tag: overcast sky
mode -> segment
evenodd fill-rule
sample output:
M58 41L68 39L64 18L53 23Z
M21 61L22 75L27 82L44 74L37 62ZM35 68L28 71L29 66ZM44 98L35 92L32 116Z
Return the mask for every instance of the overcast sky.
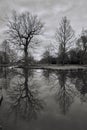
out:
M0 0L0 37L2 40L2 32L5 27L5 17L10 15L8 14L10 14L12 10L20 11L27 10L30 12L38 15L42 21L43 22L45 23L45 31L44 36L46 41L47 39L48 43L50 38L51 40L54 36L56 29L57 26L58 28L58 24L63 16L67 16L71 21L71 24L73 28L76 32L76 34L79 34L81 32L82 28L87 28L87 0Z

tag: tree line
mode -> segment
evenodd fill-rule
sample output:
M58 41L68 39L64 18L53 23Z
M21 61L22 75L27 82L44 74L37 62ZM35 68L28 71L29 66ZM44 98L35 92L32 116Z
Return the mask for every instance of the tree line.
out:
M20 61L23 61L23 63L26 67L33 59L34 62L34 58L30 55L29 56L30 49L31 49L36 45L37 45L39 40L38 36L41 35L42 35L44 26L43 22L39 19L37 15L32 15L32 14L28 12L18 13L15 11L13 11L12 15L7 21L6 35L6 39L3 41L2 45L4 49L4 50L10 59L10 62L12 62L18 59L18 57L16 49L18 50L18 54L22 54ZM56 49L57 51L57 52L56 56L53 56L50 51L50 48L44 52L44 53L41 60L40 59L39 63L56 64L86 64L87 62L87 30L85 29L84 28L78 38L75 37L75 33L71 26L70 22L67 17L63 17L60 23L58 28L55 31L55 37L57 45ZM55 49L55 45L54 43L54 47ZM55 50L54 48L54 52L55 54Z
M56 56L52 56L50 51L48 50L50 49L46 49L46 50L43 55L43 57L40 62L44 63L53 64L63 64L61 65L68 64L87 64L87 30L83 29L81 33L78 38L75 37L75 33L70 24L70 21L66 18L68 17L63 17L59 25L59 26L56 31L55 37L58 47L56 48L58 53L57 54ZM55 54L55 50L54 48L54 52Z

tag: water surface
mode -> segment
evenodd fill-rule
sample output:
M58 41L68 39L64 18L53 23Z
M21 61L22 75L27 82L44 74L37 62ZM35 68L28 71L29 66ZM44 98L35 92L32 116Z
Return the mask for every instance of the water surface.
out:
M85 70L60 70L56 71L35 69L31 70L24 68L26 69L13 69L1 68L0 71L0 127L1 125L3 130L34 130L66 130L64 129L71 130L87 130L87 78L87 71Z

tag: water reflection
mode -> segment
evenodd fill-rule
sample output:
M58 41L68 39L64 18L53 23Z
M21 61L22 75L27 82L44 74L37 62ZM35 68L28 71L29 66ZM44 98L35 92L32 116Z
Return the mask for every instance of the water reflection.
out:
M48 78L52 85L51 90L51 91L55 90L55 99L59 106L61 113L65 115L68 111L69 113L69 110L71 106L74 102L75 97L80 97L80 102L87 102L87 94L86 96L87 92L87 71L85 70L63 70L53 71L53 72L49 70L44 71L43 69L43 73L46 79L47 78Z
M3 122L4 122L6 127L6 122L7 122L13 118L14 122L21 119L26 120L36 119L39 115L39 113L43 110L44 106L44 103L42 99L40 99L37 88L36 89L37 85L34 83L33 78L33 71L26 68L25 68L21 70L12 70L13 73L11 73L11 69L8 73L8 75L3 76L5 75L1 76L5 78L2 79L5 81L5 83L4 82L2 87L1 85L0 101L1 110L4 111L2 113L0 112L1 117L0 118L0 122ZM5 73L5 70L3 70L3 73ZM2 84L2 80L1 80L0 84ZM5 97L4 100L3 102L3 97ZM2 124L3 127L3 123ZM5 88L4 86L5 85ZM3 107L3 110L2 109Z
M43 109L43 104L42 99L41 101L38 97L38 92L39 91L35 90L35 84L32 84L30 80L32 75L31 71L27 70L29 69L24 68L23 71L23 75L18 75L16 82L13 81L12 85L13 84L8 91L9 99L12 111L13 113L13 110L16 110L16 116L17 114L26 119L30 119L35 118L37 117L37 113L42 109Z
M70 72L70 77L73 82L75 85L76 89L80 92L80 96L81 102L87 102L87 71L85 70L76 70L78 71Z
M65 114L68 112L70 107L73 102L74 98L74 92L72 86L68 83L67 79L68 81L68 71L59 71L56 73L59 81L58 88L58 90L56 91L58 91L56 96L56 100L59 104L59 106L61 110L62 113Z
M11 130L9 129L17 130L21 129L24 130L28 130L29 128L32 130L37 130L35 129L41 130L46 129L46 130L50 129L51 130L55 127L55 130L59 129L62 130L66 129L69 130L73 129L77 130L79 126L75 127L77 123L80 127L81 122L85 125L84 130L86 130L86 122L85 124L87 109L87 71L85 70L58 70L54 71L50 70L31 70L26 68L20 69L10 69L5 68L1 69L0 82L0 125L6 130ZM72 129L70 124L74 126ZM24 124L24 128L22 124L22 122ZM76 122L73 121L76 120ZM81 114L82 111L82 116ZM80 118L78 117L81 116ZM18 129L17 127L18 124Z
M43 76L47 79L49 79L50 76L53 71L49 69L44 69L43 72Z

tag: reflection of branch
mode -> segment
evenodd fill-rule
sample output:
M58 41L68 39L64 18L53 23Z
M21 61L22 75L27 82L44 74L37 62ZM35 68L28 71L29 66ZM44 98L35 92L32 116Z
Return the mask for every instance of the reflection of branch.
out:
M34 84L30 84L32 83L30 79L29 81L30 78L28 76L30 75L28 75L29 73L27 69L24 69L23 74L24 72L23 77L20 78L19 74L18 77L19 78L16 82L12 84L13 86L8 90L9 100L10 110L11 112L15 112L15 109L17 114L17 115L22 116L22 117L27 119L31 119L36 117L38 112L42 109L43 109L43 105L42 100L38 99L38 91L35 91L34 88Z
M18 110L18 114L19 113L23 116L21 117L25 117L29 119L34 118L32 117L36 116L36 113L40 111L42 109L43 109L42 101L38 99L39 98L35 96L38 95L32 91L31 92L28 88L28 92L26 92L26 88L21 88L23 89L19 88L17 89L13 88L15 89L9 91L8 93L10 98L11 101L12 99L12 102L10 102L11 108L13 112L13 109L17 109Z
M60 89L56 96L57 96L56 99L58 101L59 105L60 108L62 113L65 114L66 114L67 111L69 111L69 108L73 101L73 95L72 90L67 88L69 86L65 85L61 88L60 86Z
M81 102L87 102L87 96L86 98L87 90L87 71L85 70L78 70L76 71L69 72L71 73L69 74L71 79L72 79L74 85L75 84L76 89L78 90Z
M70 85L68 79L69 78L68 75L69 73L70 72L66 71L62 70L64 71L60 70L55 72L56 74L54 81L55 81L53 87L51 88L55 89L56 87L56 93L55 98L56 96L56 100L59 104L59 108L60 107L62 113L65 114L66 114L67 111L68 113L69 109L69 108L73 101L75 93L75 90L74 90L72 85Z

